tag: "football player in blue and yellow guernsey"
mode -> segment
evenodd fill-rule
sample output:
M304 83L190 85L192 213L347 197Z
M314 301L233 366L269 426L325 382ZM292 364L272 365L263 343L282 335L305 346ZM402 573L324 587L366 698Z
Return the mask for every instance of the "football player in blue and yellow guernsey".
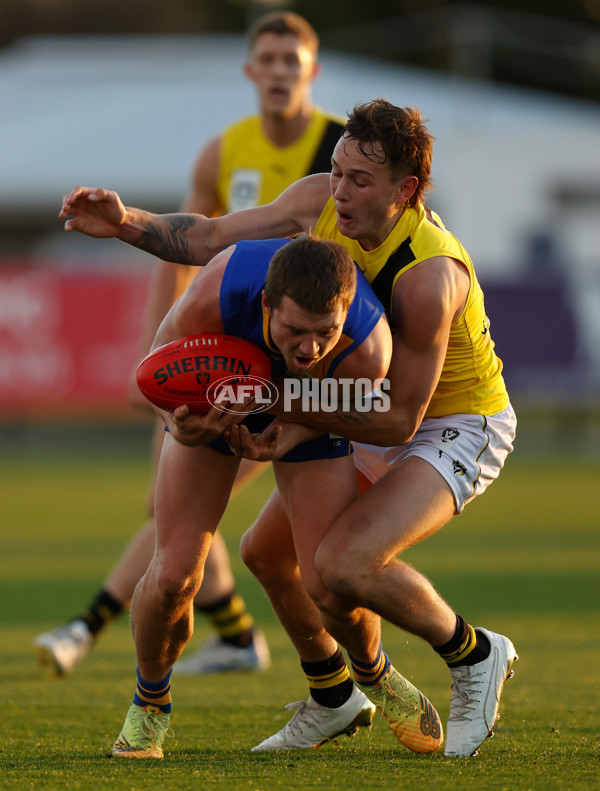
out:
M334 242L303 235L299 238L241 242L223 252L205 267L167 315L156 336L155 347L198 332L222 332L240 336L256 344L270 356L275 376L379 381L386 375L391 353L391 335L383 307L345 249ZM193 415L185 404L171 412L155 409L169 429L161 453L157 486L157 549L148 569L135 591L131 613L138 665L138 684L121 733L111 750L115 757L161 757L171 709L170 678L172 667L192 634L192 600L202 580L203 566L213 535L226 506L240 461L220 436L232 421L232 412L214 407L204 416ZM299 545L319 543L323 530L356 497L356 481L349 440L290 422L281 424L275 441L278 459L273 463L282 497L293 503L300 492L319 486L330 493L317 521L298 503L290 512L292 535ZM326 708L330 715L320 729L322 741L369 724L376 708L354 684L338 648L324 675L343 702L328 708L313 698L315 713ZM415 750L427 752L440 746L443 732L436 711L423 694L392 668L398 679L427 712L431 726L428 737L419 731L422 709L408 711L391 710L384 712L399 739ZM263 413L246 417L251 431L261 431L273 418ZM310 551L299 563L305 580L315 575ZM357 645L364 631L360 616L354 627Z

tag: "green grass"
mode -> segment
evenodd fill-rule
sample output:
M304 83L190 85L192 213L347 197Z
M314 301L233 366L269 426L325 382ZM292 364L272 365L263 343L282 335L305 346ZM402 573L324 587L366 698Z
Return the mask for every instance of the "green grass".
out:
M31 460L17 456L13 463L1 462L0 596L0 678L3 713L0 726L0 779L3 788L167 790L231 789L238 791L323 788L332 791L466 787L484 789L589 789L599 786L600 715L599 510L594 493L600 479L600 461L511 460L500 481L441 532L410 552L410 560L433 580L440 591L470 622L508 633L520 654L514 679L507 685L495 738L486 743L477 758L449 761L441 755L416 756L398 746L381 717L377 717L370 735L364 733L309 753L251 754L249 748L283 725L289 715L282 706L307 694L298 662L260 590L236 556L240 534L253 519L272 483L270 472L232 502L222 528L230 546L239 587L270 643L274 665L266 674L174 679L174 739L166 744L167 758L161 762L114 761L107 757L133 693L135 661L126 617L106 631L83 665L70 677L58 680L45 676L36 665L30 642L38 632L66 620L96 590L134 528L141 523L149 462L134 458ZM448 714L449 688L447 672L427 645L386 625L384 643L395 664L433 699L444 721ZM208 636L207 626L199 620L194 641Z

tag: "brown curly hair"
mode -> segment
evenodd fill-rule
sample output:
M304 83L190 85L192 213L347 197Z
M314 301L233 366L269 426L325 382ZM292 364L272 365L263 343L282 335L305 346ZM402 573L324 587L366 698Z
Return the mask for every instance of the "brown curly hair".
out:
M367 158L388 164L395 179L408 175L415 175L418 180L417 189L408 201L409 207L425 201L425 195L433 186L430 176L432 159L433 137L425 125L420 111L414 107L400 108L381 98L372 101L355 105L345 126L344 136L357 141L360 152ZM383 156L378 155L377 150L380 146L383 151Z

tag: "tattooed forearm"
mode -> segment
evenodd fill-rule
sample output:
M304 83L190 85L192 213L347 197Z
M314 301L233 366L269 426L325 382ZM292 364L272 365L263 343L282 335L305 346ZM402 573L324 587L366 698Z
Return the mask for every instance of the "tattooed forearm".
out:
M343 425L351 425L358 426L363 425L369 422L369 413L373 413L374 409L371 407L368 412L363 411L359 411L355 408L345 408L343 406L337 408L333 413L333 414L338 422Z
M145 229L134 242L137 247L162 259L173 262L190 265L194 265L194 256L190 249L186 232L197 223L194 216L189 214L167 214L145 221L144 225Z

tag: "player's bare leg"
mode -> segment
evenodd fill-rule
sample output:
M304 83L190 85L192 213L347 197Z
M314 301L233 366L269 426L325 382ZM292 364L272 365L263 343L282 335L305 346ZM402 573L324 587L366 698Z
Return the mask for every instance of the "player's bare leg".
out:
M351 505L326 536L317 553L316 566L326 586L349 604L358 601L401 628L426 640L448 664L452 678L452 695L446 749L446 755L471 755L490 732L497 714L500 695L517 654L508 638L483 629L474 629L452 610L426 578L397 557L406 549L433 534L452 518L455 508L454 498L447 484L433 466L419 458L411 457L388 474ZM345 635L346 613L342 610L327 614L323 621L339 640L353 638ZM353 665L356 679L361 679L361 669L369 665L357 655ZM362 687L374 701L374 697L363 683Z
M193 626L193 599L202 582L203 568L212 538L228 502L239 461L204 446L186 447L167 435L163 448L157 480L156 511L157 532L155 553L146 573L136 588L131 605L131 618L140 672L149 681L157 681L168 673L191 634Z
M348 602L359 602L401 628L424 639L432 645L440 645L451 639L456 623L456 615L425 577L396 557L406 549L437 531L450 520L454 513L454 500L450 489L436 470L422 459L412 457L399 467L393 470L350 505L329 531L316 552L315 563L320 576L327 588ZM347 647L358 659L366 661L373 658L360 653L360 646ZM343 618L336 630L343 628ZM351 633L346 639L352 641Z
M203 582L194 599L195 614L208 619L213 627L213 634L194 649L189 649L185 656L180 659L174 669L174 675L199 675L237 671L262 671L271 666L270 653L264 633L258 628L243 598L239 595L231 568L229 553L221 532L216 530L205 564ZM263 473L268 465L242 459L236 478L233 490L233 497Z
M193 599L202 582L203 568L213 535L226 508L239 464L237 459L219 453L205 446L188 447L180 444L169 434L165 439L158 471L156 494L156 549L148 569L136 587L131 606L131 620L137 658L137 687L123 727L112 748L113 757L162 758L162 742L168 734L171 708L170 678L172 667L193 632Z
M323 628L319 610L308 595L300 577L291 527L277 489L262 510L256 522L243 538L241 547L242 557L264 587L281 622L286 630L300 657L310 690L308 701L298 701L287 706L297 710L290 721L279 731L256 746L254 751L275 750L306 749L313 748L343 733L355 734L361 726L370 726L375 708L352 683L344 658L336 642ZM281 464L287 469L303 467L303 464ZM354 493L352 484L349 489L350 498Z
M288 510L292 517L293 534L303 582L320 609L326 629L349 651L355 678L361 688L381 710L399 741L414 752L430 752L440 748L443 738L443 730L437 713L427 698L392 666L381 645L380 619L371 608L365 608L359 598L340 597L322 582L329 580L320 566L315 567L315 556L320 556L320 545L327 541L331 525L337 525L364 495L356 499L356 482L353 468L345 469L342 462L352 462L348 459L329 460L322 467L318 461L296 466L293 471L280 464L275 466L278 483ZM365 522L355 521L353 525L353 540L365 535ZM339 557L329 559L335 571L347 549L338 545ZM307 498L304 493L317 490L328 492L328 498Z
M261 511L254 525L244 534L240 547L241 557L261 584L270 600L274 610L302 660L309 662L319 661L332 655L337 649L337 643L324 629L320 613L301 581L291 529L279 492L276 488Z
M134 591L137 584L147 569L154 552L155 544L155 523L152 516L135 534L128 543L103 585L104 589L122 604L123 609L128 608Z
M153 473L147 496L147 511L150 519L133 537L105 581L104 588L125 608L129 606L135 587L146 570L154 553L156 537L156 527L154 517L154 509L156 477L162 447L165 436L164 423L157 419L154 426L152 445L152 465ZM219 600L235 589L235 582L231 569L228 550L221 535L217 533L214 538L205 565L205 571L202 585L195 598L195 604L200 608ZM233 490L233 495L255 480L264 472L266 465L243 459L240 464Z

